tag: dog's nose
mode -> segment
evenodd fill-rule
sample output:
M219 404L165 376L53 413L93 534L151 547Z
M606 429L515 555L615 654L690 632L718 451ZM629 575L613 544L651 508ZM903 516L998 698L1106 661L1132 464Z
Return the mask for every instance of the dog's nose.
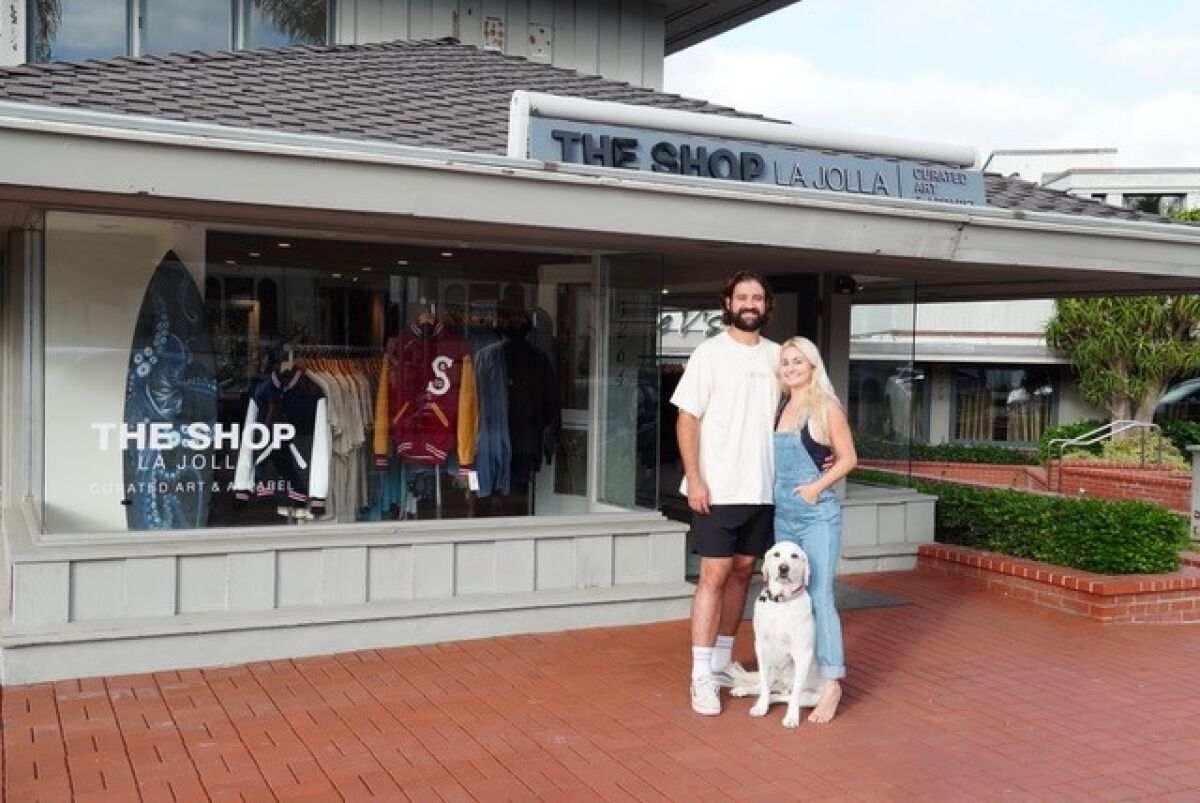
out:
M788 564L780 564L778 571L780 575L787 575L790 570Z

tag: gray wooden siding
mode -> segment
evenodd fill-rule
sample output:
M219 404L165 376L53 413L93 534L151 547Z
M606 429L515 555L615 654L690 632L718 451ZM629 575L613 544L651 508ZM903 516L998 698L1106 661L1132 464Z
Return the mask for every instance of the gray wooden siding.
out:
M545 61L562 68L576 70L655 89L661 89L664 57L664 19L662 7L651 0L390 0L340 0L336 5L336 34L339 44L357 44L400 39L431 39L452 37L467 45L485 47L484 26L488 18L498 19L503 27L503 53Z

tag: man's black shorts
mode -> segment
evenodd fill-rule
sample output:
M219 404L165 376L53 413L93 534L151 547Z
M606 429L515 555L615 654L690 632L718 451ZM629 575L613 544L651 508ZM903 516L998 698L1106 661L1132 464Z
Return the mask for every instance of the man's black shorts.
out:
M711 505L708 515L692 512L692 531L696 548L701 557L722 558L737 554L761 557L774 542L773 519L775 506L768 504L729 504L725 505Z

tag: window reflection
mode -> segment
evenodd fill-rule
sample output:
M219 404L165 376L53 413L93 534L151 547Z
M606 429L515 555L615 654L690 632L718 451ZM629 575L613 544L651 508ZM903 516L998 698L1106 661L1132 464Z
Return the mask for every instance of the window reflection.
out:
M151 54L198 50L225 50L231 48L232 8L228 0L145 0L141 52Z
M32 5L32 56L35 61L74 60L97 58L110 58L127 54L127 13L126 0L36 0Z
M850 367L850 383L848 403L852 425L857 435L896 441L928 442L928 411L926 405L927 370L925 366L902 362L880 361L853 361Z
M254 48L325 44L331 37L330 0L31 0L30 7L30 60L37 62L117 57L129 54L157 54L203 50L225 50L235 47Z
M1052 405L1055 389L1051 367L1021 367L957 365L954 372L955 403L954 438L958 440L1028 443L1036 442L1051 422Z
M317 45L326 43L328 31L328 0L253 0L249 3L243 46L247 48L279 47L293 45Z

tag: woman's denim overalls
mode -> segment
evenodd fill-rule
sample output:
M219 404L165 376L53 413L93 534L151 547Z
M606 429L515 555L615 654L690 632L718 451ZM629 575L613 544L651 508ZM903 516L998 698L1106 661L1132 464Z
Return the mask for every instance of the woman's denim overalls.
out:
M843 644L840 620L834 603L833 584L840 551L841 507L835 491L829 489L821 493L816 504L810 506L802 497L792 494L795 487L816 481L821 473L801 440L800 433L792 431L774 433L775 467L774 499L775 509L775 540L798 543L804 550L810 562L809 593L812 599L816 632L816 657L821 677L829 679L839 679L845 676Z

